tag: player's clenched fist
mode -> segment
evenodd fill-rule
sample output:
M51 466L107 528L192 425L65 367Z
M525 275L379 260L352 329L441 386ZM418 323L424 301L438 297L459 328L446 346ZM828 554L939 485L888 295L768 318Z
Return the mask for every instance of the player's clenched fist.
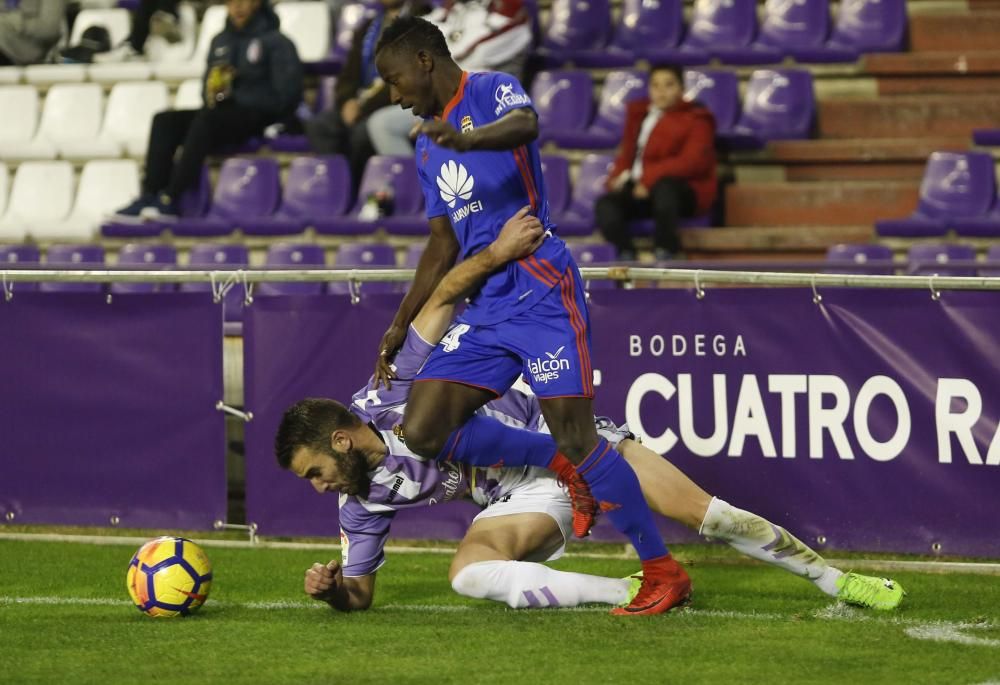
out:
M333 560L326 564L314 563L305 573L305 580L304 587L305 593L316 600L329 601L335 598L343 582L343 571L339 561Z

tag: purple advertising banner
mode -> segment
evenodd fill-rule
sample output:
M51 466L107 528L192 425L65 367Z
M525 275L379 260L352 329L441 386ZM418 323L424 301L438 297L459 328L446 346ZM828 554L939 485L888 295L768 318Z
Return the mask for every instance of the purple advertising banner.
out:
M1000 321L997 294L944 292L937 301L927 291L825 290L819 305L807 289L711 289L702 301L682 290L600 290L592 292L593 354L597 392L596 411L629 423L647 445L668 458L711 493L781 524L818 548L996 556L1000 550L991 522L1000 519L1000 440L996 437L1000 398ZM251 307L245 333L247 406L255 415L247 430L247 513L264 534L336 535L335 498L316 496L309 485L280 470L273 459L273 437L284 408L305 396L327 396L346 401L370 377L376 345L394 312L399 297L366 297L356 306L343 296L261 298ZM460 536L475 510L459 504L453 508L438 506L398 519L395 535L439 538ZM696 540L694 533L666 521L663 529L669 541ZM620 539L604 520L595 530L594 539Z
M214 522L226 518L225 417L214 406L222 397L222 312L207 293L117 294L110 302L100 293L23 293L0 305L0 514L7 522L137 527L211 529Z
M346 295L258 297L245 313L244 338L245 406L255 416L246 429L246 519L257 524L261 535L339 536L338 502L335 494L318 495L309 483L278 467L273 449L274 437L285 409L305 397L329 397L349 404L353 394L367 383L373 371L378 343L395 314L402 295L367 295L355 306ZM447 539L461 537L478 509L470 502L451 502L430 508L425 512L402 511L393 521L393 534L398 537Z

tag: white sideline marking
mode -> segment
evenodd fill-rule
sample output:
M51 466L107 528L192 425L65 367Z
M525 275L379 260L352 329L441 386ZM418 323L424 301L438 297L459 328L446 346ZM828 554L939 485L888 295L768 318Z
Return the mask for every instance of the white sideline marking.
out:
M1000 575L1000 563L897 560L842 559L828 558L826 563L837 568L877 571L902 571L979 574L984 575ZM150 538L130 536L76 535L41 533L0 533L0 540L36 542L61 542L100 545L142 545ZM203 539L194 538L197 544L207 547L246 549L280 549L297 550L340 551L340 544L272 541L260 541L256 543L241 540ZM454 554L456 546L445 545L430 547L396 545L389 543L385 551L402 554ZM563 558L580 558L638 560L635 554L628 546L623 546L623 552L567 552Z
M916 639L943 642L949 642L969 645L995 647L1000 647L1000 639L978 637L966 634L963 630L982 626L954 626L928 625L906 628L904 632L908 636Z

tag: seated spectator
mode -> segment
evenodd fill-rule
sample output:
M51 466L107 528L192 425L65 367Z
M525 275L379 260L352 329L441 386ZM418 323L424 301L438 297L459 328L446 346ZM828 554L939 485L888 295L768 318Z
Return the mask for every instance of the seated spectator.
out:
M203 89L205 106L197 110L162 111L153 118L146 160L146 173L141 197L117 213L119 220L176 215L176 201L183 192L197 183L204 159L211 152L226 146L240 144L261 133L269 125L283 120L292 114L302 99L303 87L303 69L294 46L279 30L279 20L267 0L227 0L228 17L225 29L212 39ZM174 157L179 146L183 150L176 164Z
M96 62L112 62L140 60L144 54L146 40L151 34L160 35L171 44L181 40L178 10L179 0L140 0L139 4L132 16L132 28L128 37L122 44L105 54L95 57Z
M454 59L464 69L470 71L498 71L508 73L519 79L523 77L524 66L531 47L532 31L530 17L521 0L455 0L433 10L424 18L440 27ZM396 106L389 106L374 112L368 120L368 135L376 153L382 155L406 155L414 153L410 132L417 119L411 113Z
M305 122L305 129L312 148L322 154L342 154L348 158L355 190L359 184L367 160L373 153L366 124L371 113L390 104L388 90L375 69L375 47L383 27L399 16L413 13L418 15L426 12L426 8L406 0L380 0L375 16L361 24L355 32L344 66L337 78L333 107Z
M603 236L616 247L620 260L631 261L637 257L629 229L629 221L653 217L655 222L654 245L657 260L664 260L678 256L680 249L678 230L679 218L706 214L714 202L716 191L716 160L714 144L715 123L712 114L701 105L683 100L683 80L681 68L672 64L652 67L649 80L649 98L634 101L628 104L622 143L607 182L608 193L596 201L595 219Z
M26 65L44 62L61 37L67 4L65 0L8 0L0 6L0 66L15 65Z

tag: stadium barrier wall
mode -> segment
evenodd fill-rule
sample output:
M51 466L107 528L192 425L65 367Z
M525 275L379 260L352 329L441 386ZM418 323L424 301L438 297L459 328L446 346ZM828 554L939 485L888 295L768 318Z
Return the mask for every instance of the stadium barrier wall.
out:
M222 399L222 308L206 293L136 294L110 296L100 293L50 293L18 292L16 297L0 299L0 517L7 522L162 528L207 529L226 518L225 423L215 404Z

